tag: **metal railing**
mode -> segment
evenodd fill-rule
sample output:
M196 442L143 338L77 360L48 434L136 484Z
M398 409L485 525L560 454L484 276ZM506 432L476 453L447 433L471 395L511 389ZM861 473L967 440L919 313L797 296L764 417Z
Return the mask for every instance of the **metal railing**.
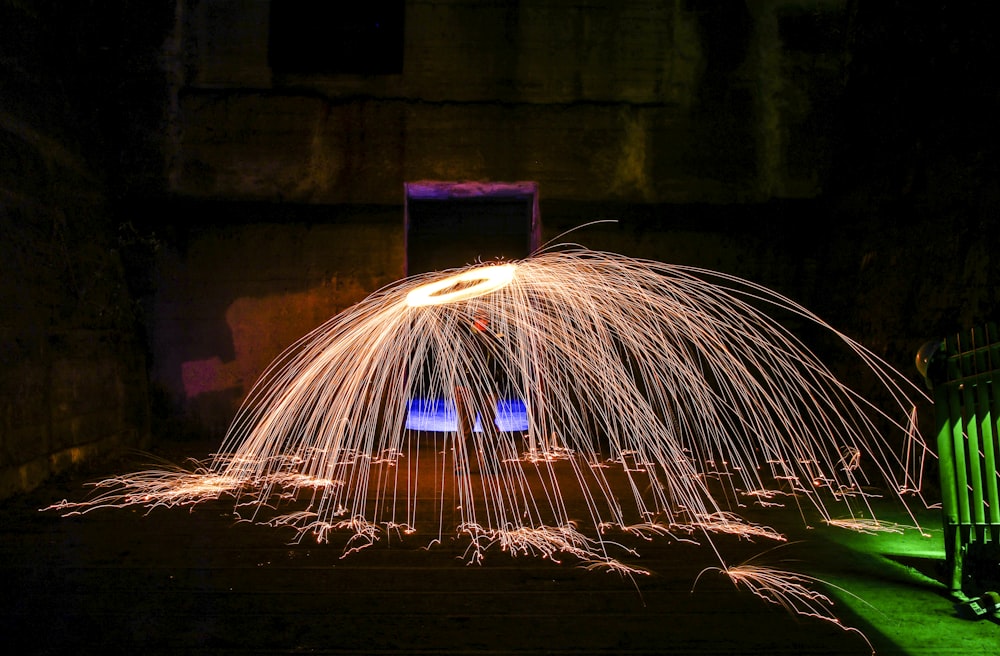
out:
M947 572L946 583L953 593L960 593L967 587L979 587L1000 578L1000 512L998 492L1000 477L1000 339L996 323L989 323L924 346L918 355L918 364L934 395Z

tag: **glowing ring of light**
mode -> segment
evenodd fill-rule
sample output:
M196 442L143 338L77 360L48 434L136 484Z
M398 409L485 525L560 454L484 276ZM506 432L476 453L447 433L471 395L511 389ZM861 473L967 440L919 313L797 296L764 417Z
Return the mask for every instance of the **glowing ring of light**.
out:
M406 297L407 306L415 307L446 304L469 299L499 290L512 281L516 267L513 263L475 268L460 273L441 280L425 284L409 292ZM443 294L439 292L459 284L474 282L477 283Z

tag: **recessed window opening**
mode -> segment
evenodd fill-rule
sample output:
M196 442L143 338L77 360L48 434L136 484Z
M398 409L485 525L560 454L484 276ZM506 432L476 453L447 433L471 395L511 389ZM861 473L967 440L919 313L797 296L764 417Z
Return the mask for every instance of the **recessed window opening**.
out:
M454 268L481 261L520 259L526 257L540 245L541 226L538 208L537 182L496 183L423 181L406 183L405 230L407 275Z

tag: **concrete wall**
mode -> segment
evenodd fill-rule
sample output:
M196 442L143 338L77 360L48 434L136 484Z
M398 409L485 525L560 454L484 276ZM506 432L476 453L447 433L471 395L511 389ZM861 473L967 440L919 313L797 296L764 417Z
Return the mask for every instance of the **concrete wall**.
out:
M152 323L153 381L172 417L184 417L190 430L221 431L254 377L283 345L402 273L402 183L422 179L539 182L545 239L594 219L617 218L618 225L589 229L578 236L591 247L722 270L766 284L809 306L907 371L922 340L996 312L995 220L988 208L998 188L982 165L996 150L954 149L965 128L956 119L980 80L970 69L985 52L975 9L905 11L891 4L872 8L841 0L519 2L469 3L458 0L406 1L402 72L374 75L275 73L268 64L268 2L179 1L168 52L167 187L206 227L186 234L178 247L166 238ZM950 111L931 112L920 94L929 77L956 100ZM970 178L957 179L956 162L968 167ZM153 227L177 222L161 212ZM925 54L944 42L945 56ZM985 112L973 124L988 127Z
M401 277L403 257L402 217L398 208L282 208L244 203L187 203L161 209L169 214L195 212L213 222L164 239L157 259L157 291L150 303L151 374L159 418L153 434L169 439L223 435L241 400L269 363L285 348L317 326L380 287ZM322 222L310 220L320 214Z
M533 181L539 183L544 239L597 218L620 220L573 235L591 247L716 269L764 283L807 305L905 370L923 339L997 313L998 95L987 63L997 54L987 22L975 5L912 8L907 2L859 3L848 0L636 0L406 1L401 71L387 74L311 74L271 70L268 54L270 3L265 0L175 0L163 3L117 0L94 10L3 2L5 87L1 139L7 241L3 292L26 311L2 320L8 339L8 424L22 426L63 425L49 401L24 405L50 388L51 371L104 380L119 362L122 381L141 369L123 345L137 335L146 346L155 431L162 439L201 435L219 438L255 377L284 346L403 272L403 183L418 180ZM74 387L112 399L105 412L134 408L103 386L82 381ZM56 453L64 446L35 449L30 429L8 452ZM57 367L63 352L91 355L83 366ZM321 2L317 22L331 21L341 3Z
M745 2L661 2L656 0L475 3L460 1L406 2L402 73L385 75L274 74L268 66L268 1L188 2L176 28L184 59L174 85L172 190L183 195L319 203L398 203L401 181L425 179L536 180L547 198L639 202L747 202L779 197L814 197L822 188L831 123L827 120L842 93L847 14L843 0ZM780 30L792 22L804 36L786 46ZM317 20L337 16L317 11Z
M122 243L131 237L127 226L118 225L109 196L107 134L100 111L105 88L98 57L103 34L96 27L104 24L81 8L52 11L44 4L4 3L0 7L0 233L0 498L34 487L52 475L97 456L148 444L149 424L144 343L121 252Z
M763 213L723 211L724 223L698 225L678 217L677 207L706 204L746 207L779 198L814 198L823 190L832 125L825 121L843 91L845 1L787 2L532 1L501 3L406 1L402 72L382 75L327 75L274 72L268 64L269 6L268 1L180 1L168 52L167 177L169 193L188 202L187 215L199 214L206 228L164 241L152 322L153 381L168 416L185 418L186 428L170 423L165 432L222 431L251 382L283 347L333 313L403 274L402 183L417 180L538 181L547 237L595 218L621 218L619 227L588 234L592 247L758 273L760 242L724 238L724 225L738 225L741 236L767 228ZM825 38L804 38L786 48L779 31L786 20ZM170 224L168 213L158 212L151 226ZM317 12L317 20L336 20L336 13Z

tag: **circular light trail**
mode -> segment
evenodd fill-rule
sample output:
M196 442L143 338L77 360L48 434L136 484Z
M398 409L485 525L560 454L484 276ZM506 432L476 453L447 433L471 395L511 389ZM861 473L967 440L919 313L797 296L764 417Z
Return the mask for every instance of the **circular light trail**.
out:
M471 269L435 282L428 283L410 291L406 297L406 303L411 307L441 305L471 299L503 288L512 281L516 268L516 264L502 264ZM451 288L456 288L451 291L445 291Z

